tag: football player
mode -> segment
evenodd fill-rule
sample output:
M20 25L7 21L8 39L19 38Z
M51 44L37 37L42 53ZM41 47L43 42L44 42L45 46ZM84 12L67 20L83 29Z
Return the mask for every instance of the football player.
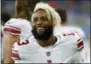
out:
M36 3L40 1L40 0L33 1L31 0L21 0L23 1L19 0L15 0L15 18L11 18L10 20L6 22L4 26L4 31L3 29L4 33L5 34L7 34L5 33L10 34L16 36L17 36L17 37L19 41L23 41L27 39L28 37L32 35L31 30L31 23L29 22L31 18L31 14L34 7ZM17 57L17 53L13 53L14 52L16 52L16 50L13 50L12 55L13 55L15 59ZM5 35L4 37L4 41L5 40L7 36ZM13 49L14 47L14 42L12 47Z
M58 27L59 25L60 27L60 22L61 20L59 15L58 14L52 7L45 3L37 3L37 4L34 10L33 14L31 18L32 22L31 24L32 26L32 30L33 36L30 37L25 40L25 42L18 42L17 47L18 48L20 48L15 52L18 52L18 55L16 55L20 58L17 60L21 60L20 63L24 63L25 62L21 62L25 60L26 61L25 63L49 63L47 64L52 63L83 63L83 59L80 54L83 49L83 42L81 37L79 37L77 33L71 33L67 34L55 35L53 33L54 28ZM16 42L18 39L17 37L10 34L6 34L7 37L5 43L6 41L7 45L5 44L6 48L5 46L5 53L6 53L4 57L4 63L14 63L15 61L12 57L12 44L13 46L12 42Z
M62 26L63 27L59 28L56 29L54 34L57 35L57 34L66 33L76 33L81 37L84 39L85 37L84 31L80 28L73 26L71 26L67 25L67 15L66 10L62 9L56 9L56 10L59 14L61 18L62 22L61 21ZM84 49L85 50L83 50L81 55L83 55L84 61L84 63L89 63L90 62L90 58L89 57L90 53L89 44L88 46L86 41L85 40ZM57 30L57 31L56 32L56 30ZM87 58L88 58L88 59L87 60Z

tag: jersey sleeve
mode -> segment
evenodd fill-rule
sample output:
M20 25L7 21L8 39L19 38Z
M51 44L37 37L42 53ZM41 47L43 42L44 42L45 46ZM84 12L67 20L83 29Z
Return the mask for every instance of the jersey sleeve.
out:
M72 57L71 63L84 63L83 51L84 47L84 43L81 37L81 36L78 35L78 33L67 33L69 34L65 34L63 35L69 37L66 39L68 39L70 44L74 44L71 46L75 51L75 52L73 56Z
M14 22L10 22L13 20L9 20L4 26L3 32L6 33L8 33L14 35L20 35L21 33L21 29L14 24Z
M29 23L30 22L24 19L18 18L13 18L11 19L5 23L3 31L5 33L9 33L13 35L19 35L21 39L26 39L28 36L32 34L31 31L31 24Z
M84 63L83 50L84 52L84 43L82 37L80 36L76 33L74 33L76 41L76 52L73 58L73 63Z
M78 51L82 51L84 47L84 43L82 38L81 35L80 37L78 33L74 33L74 34L76 41L76 46Z
M84 47L84 43L82 37L78 35L80 34L73 32L71 33L66 33L62 34L65 36L69 36L68 37L69 42L71 42L75 45L72 46L77 49L75 50L81 51Z

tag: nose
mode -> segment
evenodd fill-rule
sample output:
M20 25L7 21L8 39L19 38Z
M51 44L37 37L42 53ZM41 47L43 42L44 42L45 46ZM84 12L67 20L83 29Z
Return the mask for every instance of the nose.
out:
M42 21L40 20L39 19L36 23L37 26L41 26L42 25Z

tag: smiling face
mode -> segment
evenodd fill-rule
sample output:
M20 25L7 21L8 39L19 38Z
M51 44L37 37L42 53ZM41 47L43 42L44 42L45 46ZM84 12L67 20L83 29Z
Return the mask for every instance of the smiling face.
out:
M33 14L32 29L32 32L35 38L41 40L48 40L49 38L53 33L53 24L52 20L48 20L48 18L45 11L41 9L40 9L35 12Z

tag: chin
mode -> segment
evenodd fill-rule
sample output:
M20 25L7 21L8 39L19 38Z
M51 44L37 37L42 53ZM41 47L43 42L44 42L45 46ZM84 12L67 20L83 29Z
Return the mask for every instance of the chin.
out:
M32 32L35 38L35 39L42 40L48 40L51 36L52 34L53 36L53 28L51 27L45 29L44 30L42 33L40 33L36 30L38 29L32 29ZM41 32L41 31L40 30L40 32Z

